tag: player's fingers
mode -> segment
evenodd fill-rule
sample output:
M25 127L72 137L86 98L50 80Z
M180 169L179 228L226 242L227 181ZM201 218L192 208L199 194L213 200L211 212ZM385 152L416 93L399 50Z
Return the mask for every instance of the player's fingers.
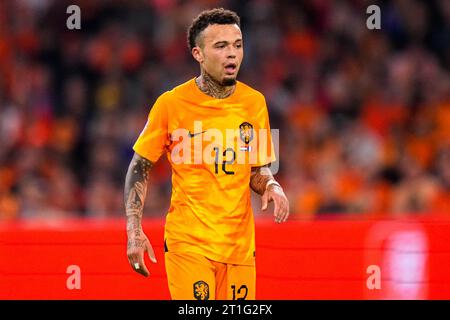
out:
M281 210L280 202L278 197L274 197L274 211L275 221L278 223L280 223L280 208Z
M279 209L278 212L278 221L279 223L284 222L287 220L287 216L289 215L289 204L286 198L284 197L279 196L276 201L277 201Z
M285 207L283 210L283 212L280 218L281 220L281 222L286 222L287 218L288 218L289 214L288 208Z
M135 270L139 273L147 277L148 275L149 277L150 273L147 268L144 261L143 256L143 252L139 257L138 268L136 264L135 266Z
M135 269L134 265L134 261L130 258L128 259L130 266L134 269Z
M157 263L157 262L154 251L151 244L149 242L146 247L146 250L148 255L150 259L153 263Z
M139 250L141 251L135 251L129 254L128 257L130 264L134 271L141 274L145 276L149 276L149 272L144 263L143 258L144 253L143 250Z
M285 198L282 202L283 208L281 211L280 218L281 222L285 222L287 219L289 215L289 205Z
M268 195L269 193L267 191L263 194L262 199L262 205L261 210L265 211L267 209L268 203Z
M284 217L283 222L286 222L289 216L290 212L289 202L286 198L285 201L286 211Z
M139 259L138 258L138 254L133 252L134 253L128 253L128 260L130 264L130 265L136 272L136 267L139 263L138 264Z
M130 265L135 272L141 273L141 267L139 261L138 255L136 254L131 254L128 256L128 260L130 264Z

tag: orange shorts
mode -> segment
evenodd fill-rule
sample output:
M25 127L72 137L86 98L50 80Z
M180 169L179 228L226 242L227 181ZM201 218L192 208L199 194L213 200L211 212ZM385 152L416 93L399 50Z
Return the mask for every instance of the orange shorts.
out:
M165 252L165 265L170 293L172 299L177 300L255 300L255 289L256 277L255 266L239 265L234 265L213 261L201 255L193 253L183 253Z

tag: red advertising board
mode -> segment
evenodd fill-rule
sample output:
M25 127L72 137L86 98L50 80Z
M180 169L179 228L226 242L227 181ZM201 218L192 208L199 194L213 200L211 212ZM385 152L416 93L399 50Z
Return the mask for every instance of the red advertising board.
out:
M292 220L280 226L271 220L258 218L256 222L257 299L438 299L450 299L450 222L437 219L381 220L368 220L360 221L352 219L300 221ZM146 256L146 264L152 274L147 278L133 272L127 260L125 224L124 220L81 220L56 222L30 221L0 224L0 299L170 299L164 269L163 236L164 221L160 219L150 219L144 221L144 229L154 247L158 263L154 265Z

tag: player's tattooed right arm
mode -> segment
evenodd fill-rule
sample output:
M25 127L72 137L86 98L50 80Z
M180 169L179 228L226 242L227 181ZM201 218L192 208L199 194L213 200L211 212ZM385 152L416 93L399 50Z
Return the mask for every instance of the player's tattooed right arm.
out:
M147 252L151 261L156 263L154 251L147 237L142 229L142 219L147 189L148 179L149 173L153 165L153 163L135 153L128 168L125 181L124 195L125 207L127 219L127 251L128 261L135 271L145 276L150 274L144 262L144 253Z
M133 233L135 236L139 237L142 231L141 224L147 190L149 172L153 166L152 162L135 153L131 161L126 175L124 193L124 197L127 222L127 234Z

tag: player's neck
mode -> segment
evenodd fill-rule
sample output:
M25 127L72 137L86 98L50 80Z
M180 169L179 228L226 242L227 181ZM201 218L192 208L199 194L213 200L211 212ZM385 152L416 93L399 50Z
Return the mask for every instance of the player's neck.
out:
M210 96L215 98L222 99L229 97L233 93L235 89L236 85L226 86L220 84L216 81L208 74L202 70L200 76L195 79L197 85L201 91Z

